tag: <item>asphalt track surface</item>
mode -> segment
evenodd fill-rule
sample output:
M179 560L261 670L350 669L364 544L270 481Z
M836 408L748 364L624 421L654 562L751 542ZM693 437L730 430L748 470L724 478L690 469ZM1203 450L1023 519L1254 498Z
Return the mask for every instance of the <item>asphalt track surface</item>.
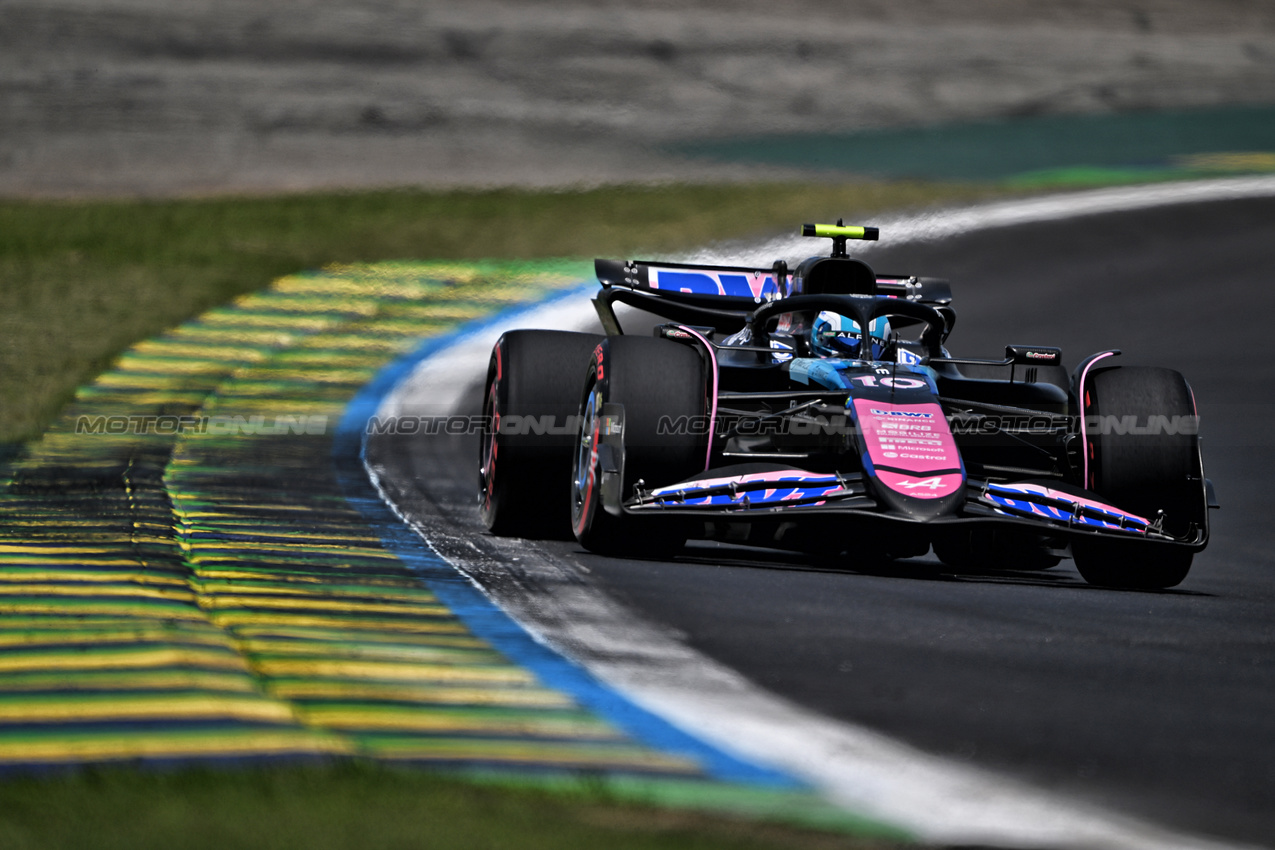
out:
M545 556L576 562L606 591L641 616L683 634L686 643L765 688L828 716L874 728L925 749L1169 826L1235 840L1275 846L1275 563L1268 511L1275 453L1269 431L1275 375L1267 343L1275 296L1269 284L1275 264L1275 198L1186 205L1000 228L871 254L877 270L947 275L954 283L959 320L948 346L959 356L998 356L1004 343L1059 344L1071 364L1093 351L1118 346L1124 363L1176 367L1191 381L1201 411L1206 469L1225 507L1214 514L1213 541L1180 588L1163 592L1114 591L1086 586L1068 561L1050 571L952 574L928 557L870 573L825 570L781 553L697 544L669 563L596 557L570 542L533 543ZM436 437L383 443L375 449L403 474L415 475L420 498L410 508L477 540L486 534L472 506L476 450L470 438Z

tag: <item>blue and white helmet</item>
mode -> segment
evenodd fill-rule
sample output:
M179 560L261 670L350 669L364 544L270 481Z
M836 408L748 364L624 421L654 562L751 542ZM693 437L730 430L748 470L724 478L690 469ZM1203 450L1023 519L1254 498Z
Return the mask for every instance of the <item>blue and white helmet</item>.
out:
M871 352L869 356L861 355L861 334L859 324L849 317L830 311L822 311L813 322L811 337L813 350L817 355L858 359L880 359L887 345L891 331L888 319L884 315L873 319L870 326Z

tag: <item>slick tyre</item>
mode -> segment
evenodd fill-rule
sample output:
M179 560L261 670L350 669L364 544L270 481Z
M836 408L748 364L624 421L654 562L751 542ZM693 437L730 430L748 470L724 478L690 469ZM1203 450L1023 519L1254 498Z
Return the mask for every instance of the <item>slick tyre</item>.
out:
M577 435L576 417L579 403L579 377L593 350L603 337L594 334L521 329L503 334L493 349L485 388L482 415L484 428L479 447L478 502L483 522L494 535L549 539L571 539L568 482Z
M694 422L707 413L705 366L698 351L688 346L658 338L614 336L597 345L585 370L584 388L578 402L580 429L571 478L572 525L577 538L584 547L600 554L643 557L667 557L682 547L690 527L681 518L616 515L606 510L602 498L602 462L599 450L604 406L619 405L623 408L623 449L620 500L631 498L639 481L647 489L678 482L705 469L708 436L693 428L681 429L666 427L684 417Z
M1084 389L1082 403L1086 421L1087 488L1116 506L1155 521L1162 515L1163 530L1172 536L1185 539L1206 521L1207 503L1204 493L1193 398L1182 374L1164 368L1118 367L1094 372ZM1090 584L1149 589L1174 587L1188 575L1193 553L1185 547L1134 540L1115 540L1095 537L1075 540L1071 548L1077 569Z

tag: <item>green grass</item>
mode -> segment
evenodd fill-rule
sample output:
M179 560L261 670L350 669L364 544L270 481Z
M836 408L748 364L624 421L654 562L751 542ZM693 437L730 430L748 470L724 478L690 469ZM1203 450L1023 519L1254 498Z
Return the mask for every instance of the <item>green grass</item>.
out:
M399 769L362 765L331 767L159 772L124 769L82 771L64 776L0 781L0 846L10 850L49 850L90 847L100 850L225 850L229 848L303 848L307 850L427 848L509 848L513 850L662 850L758 850L790 847L867 850L899 846L892 842L681 810L652 808L618 801L593 782L566 793L486 784Z
M965 184L862 183L845 185L618 187L556 192L507 190L442 192L395 191L246 198L90 202L0 201L0 444L32 439L40 434L78 387L106 368L123 349L229 299L263 287L282 275L335 262L417 259L520 258L618 256L685 249L716 240L794 230L803 221L843 216L856 221L883 210L983 197L993 190Z

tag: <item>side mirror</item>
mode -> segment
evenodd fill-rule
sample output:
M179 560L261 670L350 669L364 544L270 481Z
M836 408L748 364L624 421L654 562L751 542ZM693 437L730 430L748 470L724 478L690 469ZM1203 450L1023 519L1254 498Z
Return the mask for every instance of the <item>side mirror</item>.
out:
M1007 345L1005 351L1006 362L1015 365L1044 366L1058 366L1062 364L1062 353L1060 348L1044 346L1014 345Z

